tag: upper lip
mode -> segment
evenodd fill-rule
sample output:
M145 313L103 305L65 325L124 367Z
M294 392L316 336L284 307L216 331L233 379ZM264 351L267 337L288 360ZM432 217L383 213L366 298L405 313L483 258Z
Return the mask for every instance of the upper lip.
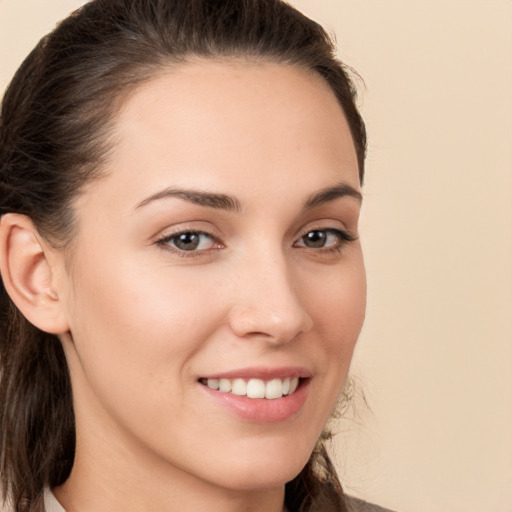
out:
M285 366L272 368L258 366L260 367L249 367L237 369L201 376L202 379L222 379L220 378L230 379L241 378L246 379L255 378L265 380L292 378L312 378L312 371L305 367L293 366Z

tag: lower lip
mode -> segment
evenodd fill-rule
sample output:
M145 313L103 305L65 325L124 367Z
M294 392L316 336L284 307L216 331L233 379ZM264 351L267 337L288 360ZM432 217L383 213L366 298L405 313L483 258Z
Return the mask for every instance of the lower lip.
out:
M203 384L199 384L210 397L222 406L223 406L245 421L257 423L275 423L284 421L291 418L300 411L304 404L307 397L310 379L301 380L299 386L293 394L276 399L255 399L224 392L213 390Z

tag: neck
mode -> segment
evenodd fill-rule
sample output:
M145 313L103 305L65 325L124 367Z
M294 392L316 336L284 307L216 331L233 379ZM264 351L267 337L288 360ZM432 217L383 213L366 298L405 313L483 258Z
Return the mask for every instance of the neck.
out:
M181 512L185 510L194 510L194 512L287 512L283 505L284 499L284 493L255 492L237 496L226 494L206 492L194 492L181 488L178 493L166 492L164 496L153 493L153 489L132 489L122 495L102 487L97 491L91 492L91 488L75 483L75 479L71 478L61 486L54 490L56 498L67 512L147 512ZM168 487L174 487L171 483Z

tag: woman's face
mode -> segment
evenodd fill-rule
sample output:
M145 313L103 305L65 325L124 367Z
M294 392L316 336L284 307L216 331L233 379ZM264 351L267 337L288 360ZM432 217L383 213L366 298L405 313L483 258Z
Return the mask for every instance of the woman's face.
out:
M114 149L106 165L106 176L92 183L75 203L78 231L59 282L59 292L71 329L62 338L70 367L78 429L76 471L84 460L110 480L127 481L126 472L138 478L182 478L230 489L246 490L278 487L294 477L305 464L343 388L365 311L365 275L358 231L360 200L357 161L349 129L333 93L320 77L286 65L196 61L159 76L132 93L118 117L113 132Z

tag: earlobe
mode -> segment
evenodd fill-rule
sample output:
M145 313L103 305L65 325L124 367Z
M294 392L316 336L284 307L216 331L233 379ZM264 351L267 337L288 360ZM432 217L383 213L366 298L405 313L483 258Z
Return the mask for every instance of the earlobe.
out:
M31 220L24 215L9 213L2 217L0 225L0 272L7 292L15 304L28 321L43 331L54 334L63 334L69 329L58 292L53 288L52 269L48 259L50 248L45 246Z

